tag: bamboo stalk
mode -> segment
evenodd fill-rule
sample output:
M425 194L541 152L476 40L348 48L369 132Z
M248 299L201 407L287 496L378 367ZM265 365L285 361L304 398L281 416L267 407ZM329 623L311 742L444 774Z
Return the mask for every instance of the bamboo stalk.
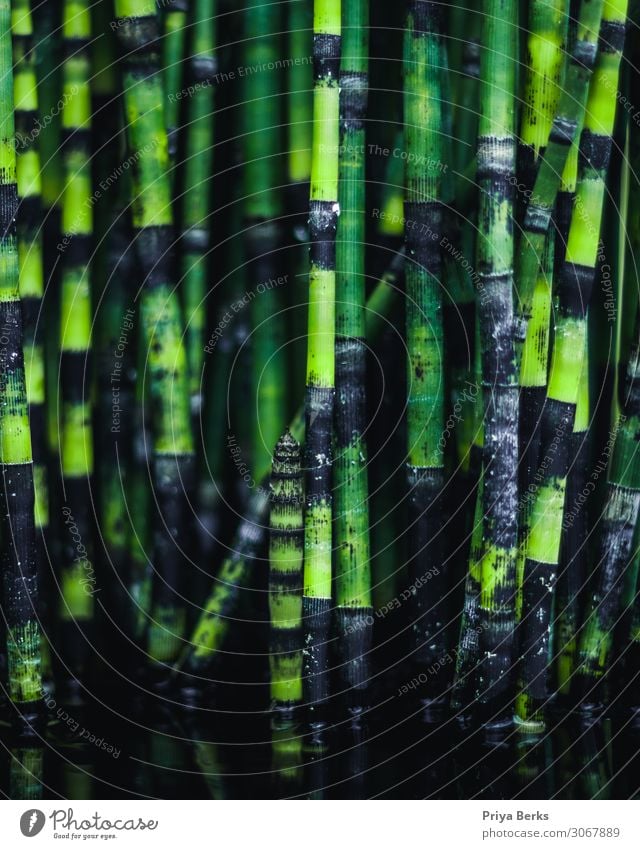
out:
M6 628L8 694L13 706L11 720L26 730L33 728L41 713L42 689L40 647L40 630L38 618L38 577L34 512L34 479L23 347L23 322L19 289L19 261L16 221L18 202L12 49L11 9L8 0L0 2L0 121L2 128L0 139L0 191L2 195L0 241L0 464L2 474L2 515L0 531L3 543L1 556L2 586L2 615Z
M444 430L443 339L440 242L442 230L441 160L443 139L441 92L442 30L441 9L433 2L409 2L407 9L404 51L404 120L407 161L405 169L405 240L408 263L406 268L407 426L407 483L409 494L407 559L410 583L414 586L411 615L415 654L412 660L420 666L429 666L446 651L447 583L443 554L442 521L442 490L444 482L444 459L438 443ZM433 676L423 695L429 700L442 693L442 682ZM420 579L428 569L435 577L428 581Z
M516 53L515 6L510 0L489 0L485 7L481 60L481 111L478 130L477 179L480 190L476 260L483 391L485 412L483 453L482 540L480 563L480 637L481 659L477 683L478 700L498 724L504 720L503 712L511 695L510 685L515 617L514 607L517 530L518 392L513 333L513 176L515 172L515 113L514 94Z
M282 172L281 106L283 99L280 75L274 70L265 70L248 78L244 88L244 100L248 104L243 116L244 200L246 257L255 295L250 308L252 331L250 338L252 366L251 401L256 408L252 420L251 452L255 478L261 479L269 472L272 451L286 422L286 379L283 347L284 335L281 291L282 273L282 230L281 219L283 211ZM249 0L244 16L245 60L247 67L268 67L276 64L281 57L281 26L280 5L262 0Z
M181 198L181 286L186 327L185 340L189 369L190 392L192 413L197 416L201 409L207 297L209 285L209 257L212 248L210 214L211 187L214 157L214 114L215 94L214 81L217 70L216 41L216 0L193 0L190 9L190 53L186 64L188 85L194 88L186 103L185 145L183 175L184 192Z
M542 156L531 195L527 203L523 218L523 228L516 256L517 316L517 330L516 343L518 356L525 338L527 325L531 312L531 302L537 275L537 268L543 254L545 238L548 231L565 163L574 139L576 139L584 117L590 80L596 57L598 35L604 0L581 0L576 36L567 59L567 65L556 115L553 120L546 148Z
M339 73L341 53L341 0L314 0L314 104L309 216L310 260L307 363L305 403L305 466L306 470L305 551L303 613L305 632L304 697L312 717L317 718L319 707L329 697L328 652L332 591L332 441L335 375L335 243L338 212L339 108Z
M183 326L175 285L172 247L174 235L168 153L158 49L158 24L154 4L148 0L115 0L116 30L122 52L123 89L129 151L134 160L132 186L132 217L141 284L140 314L141 338L144 348L145 383L148 375L149 416L152 435L152 474L157 514L154 518L153 563L155 570L151 621L149 629L148 649L151 659L161 665L173 662L180 651L186 622L182 590L188 534L188 497L193 485L194 449L191 428L187 361L183 340Z
M162 37L161 50L165 99L164 103L165 119L170 164L175 165L178 153L180 111L183 81L185 50L187 39L187 26L190 4L189 0L156 0L157 5L161 7ZM169 178L173 180L173 172Z
M90 165L91 149L91 106L89 45L91 37L90 7L88 2L77 3L67 0L64 5L62 34L65 41L65 55L62 72L64 106L62 112L64 190L62 201L61 280L59 337L60 351L60 399L62 411L61 460L65 527L62 533L61 592L58 612L63 625L65 662L74 677L83 682L89 672L90 646L95 617L94 520L91 497L94 468L94 448L92 426L92 395L89 379L92 367L92 350L91 259L93 247L94 213Z
M365 303L365 130L368 93L368 0L348 0L343 4L342 17L343 40L340 73L340 139L339 194L340 217L338 221L336 252L336 329L335 352L336 376L334 490L335 576L337 648L340 680L347 691L346 704L358 709L369 685L372 636L372 608L369 530L369 500L367 470L365 382L366 378Z
M537 733L544 728L543 708L547 692L547 668L552 604L560 547L567 475L571 458L569 453L579 392L583 358L575 354L585 350L587 315L598 257L603 252L599 241L606 179L611 149L616 103L607 93L617 86L626 19L626 0L615 0L604 4L600 49L590 89L580 147L581 152L576 193L576 212L572 217L565 259L559 274L557 318L549 384L541 429L541 459L542 479L532 505L530 533L527 538L523 585L523 606L520 648L521 662L516 712L522 731Z

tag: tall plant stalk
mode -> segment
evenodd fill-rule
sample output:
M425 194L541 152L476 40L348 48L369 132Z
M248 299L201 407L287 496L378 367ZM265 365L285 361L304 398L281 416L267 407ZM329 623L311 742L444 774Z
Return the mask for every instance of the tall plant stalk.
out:
M158 42L158 22L152 0L116 0L116 30L123 55L121 60L128 147L134 161L132 185L132 216L141 287L140 302L140 324L145 380L148 374L149 417L152 436L152 468L156 513L154 518L153 563L155 570L148 649L151 659L160 665L173 662L180 651L185 626L184 587L189 516L188 495L192 488L194 469L194 447L191 427L187 360L183 339L183 324L176 291L173 251L174 226Z
M438 443L444 429L443 338L440 241L442 228L441 163L443 138L441 93L442 27L441 10L437 3L420 1L408 3L403 57L404 69L404 122L406 151L404 216L407 263L406 269L407 423L407 483L409 494L407 557L412 596L413 661L421 666L431 664L444 653L446 642L446 585L443 558L442 517L442 489L444 481L444 459ZM430 686L424 695L430 699L434 694ZM437 578L425 581L427 570ZM441 683L434 677L436 692Z
M600 49L590 89L581 141L575 211L572 217L564 262L559 272L557 314L553 355L541 430L541 458L542 480L536 492L531 511L531 526L526 542L520 651L521 655L516 715L524 731L537 732L544 728L543 708L547 693L547 668L552 606L561 542L566 484L571 458L570 449L584 357L575 353L585 351L588 310L598 259L602 252L600 234L606 179L611 150L616 101L606 94L617 87L626 20L626 0L604 3Z
M0 2L0 153L3 166L0 172L0 190L3 196L0 241L0 325L0 466L2 474L2 519L0 531L2 539L2 618L6 628L8 694L15 710L11 718L23 727L32 724L37 717L42 697L40 650L40 630L38 618L38 578L34 513L34 479L23 347L23 321L19 290L19 262L16 220L18 201L14 107L11 13L10 2Z
M307 363L305 405L305 457L306 477L305 544L303 615L305 631L305 661L304 668L305 700L313 717L329 695L329 645L332 593L332 449L335 373L335 327L336 231L339 211L338 198L339 124L339 75L341 52L341 0L314 0L314 56L313 127L309 216L310 259Z
M346 699L357 707L369 683L370 673L369 653L372 645L372 608L369 530L369 499L367 473L365 382L366 378L365 301L365 128L368 92L368 0L351 0L344 4L342 15L343 36L340 75L340 139L339 194L340 217L338 221L336 252L336 381L334 495L336 565L336 622L341 679L350 692Z
M181 286L186 327L185 338L189 368L189 380L192 412L197 416L201 409L207 304L211 243L210 207L214 156L214 110L215 96L214 79L217 71L216 40L216 0L192 0L190 7L190 30L189 34L190 54L186 63L188 84L193 88L193 93L186 102L186 116L183 177L184 191L181 198Z
M603 0L581 0L576 35L567 58L567 65L557 111L552 124L547 145L541 160L531 195L527 203L516 258L517 314L517 331L516 342L518 355L526 335L526 327L530 317L533 293L537 276L537 268L543 254L546 233L548 232L565 163L573 142L577 137L585 112L590 81L596 57L600 22L602 16Z
M92 424L92 393L90 384L92 348L91 259L93 247L94 212L90 164L92 113L90 82L91 74L89 47L91 36L90 3L64 0L62 32L66 47L62 73L64 105L62 112L64 189L62 203L60 333L60 395L62 410L61 459L65 528L63 534L59 615L64 627L65 661L74 676L82 680L87 675L95 609L96 576L94 565L94 524L91 496L94 467L94 450ZM83 632L77 635L75 625Z
M300 446L287 430L275 446L271 477L271 497L269 563L270 655L272 727L274 759L279 751L286 763L286 753L294 754L300 747L300 741L295 742L295 724L302 701L302 667L303 663L302 626L303 536L304 532L303 517L304 496Z
M480 637L481 659L477 683L478 702L490 712L504 710L511 695L510 681L513 651L515 579L517 535L518 392L513 333L513 176L515 172L515 112L514 93L517 46L516 7L512 0L488 0L485 6L481 58L481 110L478 129L477 178L480 192L476 260L478 298L477 303L482 363L482 379L485 410L482 483L482 537L480 563Z
M247 78L244 99L247 104L243 118L245 239L247 260L253 294L250 308L252 325L250 347L252 363L251 402L253 409L251 451L255 477L262 479L269 471L273 449L286 422L286 374L282 347L284 336L281 289L282 278L281 265L283 194L281 189L282 171L281 104L283 100L280 74L275 70L264 70ZM244 16L245 60L247 67L268 67L277 63L281 55L281 5L261 0L249 0Z

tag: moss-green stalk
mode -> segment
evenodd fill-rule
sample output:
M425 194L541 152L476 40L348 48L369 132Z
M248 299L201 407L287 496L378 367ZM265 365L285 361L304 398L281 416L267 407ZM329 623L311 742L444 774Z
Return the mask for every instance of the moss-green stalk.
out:
M243 99L247 105L243 112L245 246L248 272L246 278L250 297L252 374L250 403L252 407L252 451L253 475L260 480L269 472L273 448L286 422L286 377L283 344L284 335L282 305L281 217L283 212L281 114L283 95L280 75L277 70L264 70L247 77ZM281 6L265 0L249 0L244 17L245 51L244 60L247 67L267 68L281 59Z
M340 70L340 139L339 194L340 216L338 222L336 252L336 378L334 498L336 625L341 679L350 692L346 697L348 702L359 701L369 682L369 656L372 640L372 613L367 452L364 434L367 422L365 388L366 375L365 302L365 129L368 93L368 0L347 0L342 9L342 54Z
M216 40L216 0L192 0L190 7L190 50L186 70L188 85L193 87L193 92L186 102L186 116L183 175L184 192L181 199L181 285L186 326L185 330L192 412L197 416L201 408L207 303L209 284L209 256L212 248L210 217L211 185L214 157L214 106L215 96L214 79L217 71Z
M404 121L406 150L404 215L407 262L406 270L407 422L407 483L409 494L407 558L412 595L413 662L429 666L444 654L446 642L447 610L442 528L442 489L444 482L444 458L439 443L444 427L444 366L440 244L443 218L441 169L443 137L441 92L442 30L442 11L436 3L419 1L408 3L403 57L404 71ZM433 676L428 680L435 685L423 694L428 698L442 692L442 680ZM428 581L424 578L428 571L433 577Z
M179 137L180 108L182 102L185 49L187 38L187 23L189 16L190 0L157 0L157 5L161 6L162 36L162 61L165 98L165 124L170 164L175 165L178 151ZM215 22L211 20L212 28Z

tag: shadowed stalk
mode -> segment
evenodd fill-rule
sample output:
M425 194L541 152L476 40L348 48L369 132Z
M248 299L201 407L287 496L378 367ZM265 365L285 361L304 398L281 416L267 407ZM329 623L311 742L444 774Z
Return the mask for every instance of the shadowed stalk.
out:
M87 674L95 613L94 520L91 495L94 469L94 452L92 422L92 394L90 386L92 349L91 260L93 245L94 220L91 173L91 107L89 42L91 38L90 3L65 0L63 11L63 36L65 40L65 56L62 72L62 90L65 101L62 112L64 190L62 201L61 243L60 358L61 445L62 489L64 524L60 533L62 539L61 592L58 614L63 625L64 660L73 676L83 682Z
M636 342L627 367L625 384L622 388L621 415L608 476L607 492L600 522L600 540L592 593L588 601L580 636L575 676L572 681L573 692L580 701L582 711L591 712L602 699L600 683L611 663L615 627L621 614L623 589L627 572L632 569L634 561L632 543L640 509L640 458L637 446L640 439L640 324L639 315L636 320Z
M189 7L194 0L155 0L161 8L160 15L162 26L161 50L163 74L165 123L170 164L175 166L178 151L180 110L183 98L182 96L185 50L189 12ZM168 178L173 181L173 170ZM209 23L214 27L214 20Z
M589 375L589 350L587 341L583 362L573 430L569 452L572 464L567 478L560 564L555 597L554 648L556 678L555 683L558 692L564 696L569 695L572 677L574 672L577 649L577 638L582 615L585 583L587 579L588 527L588 505L586 499L593 490L594 484L590 479L589 459L591 444L589 437L590 414ZM599 475L603 469L596 466L593 471Z
M217 71L216 42L216 0L191 0L190 52L187 63L187 84L195 89L186 102L185 146L183 172L184 192L181 199L181 287L186 326L185 341L189 366L189 377L192 414L197 417L201 411L207 299L209 288L209 256L211 249L210 203L214 156L214 103L215 99L214 78Z
M58 371L51 363L57 363L59 339L59 275L57 247L59 240L63 179L63 172L60 162L61 109L60 105L62 63L61 58L61 25L62 5L56 0L45 0L38 4L38 10L33 20L37 48L36 57L39 114L51 118L47 121L43 120L31 131L36 133L41 167L43 234L43 253L45 288L43 303L43 336L45 367L46 425L47 450L52 471L60 450L58 428ZM55 487L51 486L49 492L51 509L54 505ZM51 545L58 546L55 538Z
M33 723L39 713L42 696L40 645L40 629L38 619L38 578L34 513L34 480L23 347L23 321L19 290L19 260L16 221L18 202L12 61L11 18L10 2L2 0L0 7L0 193L2 198L0 224L0 465L2 476L2 505L0 533L2 538L1 568L2 576L1 615L6 628L8 694L15 710L10 720L24 726Z
M305 373L307 302L305 282L308 272L308 206L311 154L313 103L311 95L313 84L313 74L311 62L313 5L306 0L289 0L287 24L288 34L288 54L296 63L288 71L287 113L288 155L287 161L289 222L291 226L292 257L290 264L293 274L288 286L291 311L287 313L286 322L291 329L288 334L293 386L304 385ZM295 397L290 397L289 401L295 403Z
M372 612L369 530L369 499L367 473L367 452L364 434L366 427L365 267L365 125L368 91L368 0L344 0L342 16L343 39L340 72L340 139L339 194L340 216L338 222L336 252L336 371L334 497L336 625L340 678L347 692L346 699L350 707L360 708L370 677L369 653L372 645Z
M261 480L269 471L272 451L286 422L286 374L282 347L284 335L281 291L282 280L281 269L283 194L281 189L282 173L281 105L283 101L281 75L274 69L248 77L243 87L245 107L243 113L244 236L246 249L247 277L252 296L250 307L252 331L250 337L252 368L250 403L253 407L251 449L254 478ZM247 67L262 67L277 63L281 58L281 6L269 0L249 0L244 16L244 60Z
M156 511L154 519L153 560L155 571L148 649L151 659L161 664L174 662L180 649L185 626L184 587L189 518L188 495L192 490L194 471L194 448L191 427L187 362L183 338L183 326L175 284L175 272L172 248L174 233L168 153L158 46L158 24L154 4L148 0L115 0L116 30L123 55L121 61L128 147L134 162L132 170L132 215L141 286L140 305L141 352L148 395L149 422L152 434L152 474Z
M605 1L599 53L590 89L581 141L575 211L571 220L565 258L558 275L555 338L547 395L541 426L540 468L543 475L532 502L530 531L526 541L526 560L524 569L519 681L516 714L523 731L536 733L544 728L543 708L547 695L547 671L552 607L560 549L567 477L571 461L570 450L584 357L575 353L585 351L587 316L597 265L603 249L599 237L601 227L606 178L610 159L616 102L608 93L617 88L626 17L626 0Z

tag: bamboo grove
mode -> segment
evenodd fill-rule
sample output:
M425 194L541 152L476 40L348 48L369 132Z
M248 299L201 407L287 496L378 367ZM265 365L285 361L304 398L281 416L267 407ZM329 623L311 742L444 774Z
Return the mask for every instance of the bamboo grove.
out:
M3 715L23 737L47 724L48 701L117 703L129 689L183 706L242 710L247 698L269 717L272 763L286 789L304 761L323 783L329 740L346 729L358 742L396 710L428 724L478 729L486 743L538 740L559 718L574 715L587 724L612 713L640 717L640 289L640 103L640 6L628 0L407 0L393 8L363 0L172 0L0 0L0 464L2 471L0 671Z

